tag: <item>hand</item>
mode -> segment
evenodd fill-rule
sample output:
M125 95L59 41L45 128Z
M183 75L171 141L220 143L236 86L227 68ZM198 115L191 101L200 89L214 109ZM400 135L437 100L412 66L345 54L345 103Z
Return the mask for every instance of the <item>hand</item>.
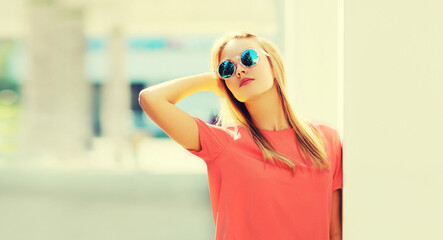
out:
M228 89L225 89L225 84L223 81L225 80L220 79L216 73L215 72L211 72L210 77L211 75L211 88L213 92L222 98L226 98L228 97L226 91L228 91Z

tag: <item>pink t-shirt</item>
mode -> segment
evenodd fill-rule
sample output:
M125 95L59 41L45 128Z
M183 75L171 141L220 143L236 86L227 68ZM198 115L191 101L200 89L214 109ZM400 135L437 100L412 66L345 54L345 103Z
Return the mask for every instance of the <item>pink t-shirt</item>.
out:
M205 161L207 167L210 197L216 232L215 240L290 240L294 239L307 240L329 240L329 231L331 219L332 192L337 189L342 188L342 146L341 139L336 129L324 123L311 121L325 138L328 158L331 162L331 170L325 169L321 171L315 169L311 163L303 161L295 140L295 131L291 129L277 131L261 130L278 152L296 161L296 169L294 175L288 167L275 160L277 165L273 165L269 162L265 163L260 150L255 144L247 129L240 125L233 124L223 127L209 124L194 116L198 126L200 142L202 147L201 151L186 150Z

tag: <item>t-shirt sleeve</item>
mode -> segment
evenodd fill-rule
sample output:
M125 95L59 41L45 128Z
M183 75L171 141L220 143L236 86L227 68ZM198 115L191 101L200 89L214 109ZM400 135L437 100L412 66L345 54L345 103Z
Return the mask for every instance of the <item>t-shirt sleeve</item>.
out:
M333 155L335 163L335 169L333 170L332 191L343 188L343 173L342 164L343 160L342 155L342 140L337 130L335 129L334 128L333 141L334 153Z
M201 146L201 150L197 151L186 149L190 153L202 159L207 163L211 162L217 159L221 154L224 150L227 145L233 140L233 132L226 127L218 126L204 122L204 121L197 117L193 116L198 126L199 138Z

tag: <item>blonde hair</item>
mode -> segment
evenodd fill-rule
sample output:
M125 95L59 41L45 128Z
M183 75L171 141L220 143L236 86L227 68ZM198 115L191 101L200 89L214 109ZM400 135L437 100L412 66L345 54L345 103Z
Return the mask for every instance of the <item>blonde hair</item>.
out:
M274 81L276 85L278 94L282 102L284 113L291 126L295 131L296 139L299 144L299 149L304 159L309 159L317 169L330 168L330 164L327 159L324 140L322 136L308 120L295 114L291 107L287 97L287 92L285 74L283 63L279 52L277 48L273 43L250 32L245 31L225 35L213 43L211 54L213 71L217 70L222 51L230 40L237 39L254 39L259 43L264 51L268 53L267 57L275 77ZM286 165L295 173L296 164L287 157L282 154L278 153L268 140L253 123L250 115L244 103L237 100L230 91L223 80L224 87L227 94L227 98L220 98L220 111L215 124L219 126L224 126L232 123L236 123L245 127L252 136L254 141L261 151L265 161L268 160L274 163L274 158Z

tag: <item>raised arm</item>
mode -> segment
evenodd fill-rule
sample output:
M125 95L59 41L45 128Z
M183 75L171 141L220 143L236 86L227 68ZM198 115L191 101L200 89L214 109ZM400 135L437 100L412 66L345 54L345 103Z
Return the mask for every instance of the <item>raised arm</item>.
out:
M147 115L169 136L175 141L181 145L186 149L197 151L201 151L197 124L191 116L174 105L187 96L200 91L212 91L221 97L227 96L224 91L223 84L214 72L209 72L186 77L180 78L161 83L144 89L139 94L139 104Z

